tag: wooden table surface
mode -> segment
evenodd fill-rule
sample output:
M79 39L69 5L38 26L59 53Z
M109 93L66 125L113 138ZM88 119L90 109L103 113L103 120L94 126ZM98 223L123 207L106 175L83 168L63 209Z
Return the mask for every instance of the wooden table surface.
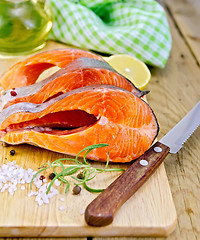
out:
M160 127L159 139L173 127L200 99L200 30L199 26L200 14L200 0L165 0L167 1L158 1L165 7L172 35L173 45L169 60L164 69L150 68L152 78L147 88L152 93L148 95L148 100L156 115L159 121ZM199 127L177 154L173 154L168 155L165 161L165 165L176 209L178 218L177 226L174 232L166 238L116 238L94 238L88 237L88 239L97 240L122 240L126 239L135 240L137 239L142 240L158 240L165 239L169 240L200 239L200 129ZM86 238L73 238L76 240L86 240ZM31 238L24 238L24 240L31 240ZM56 240L56 238L47 238L51 240ZM0 240L7 239L11 238L0 238ZM59 238L61 240L68 238Z

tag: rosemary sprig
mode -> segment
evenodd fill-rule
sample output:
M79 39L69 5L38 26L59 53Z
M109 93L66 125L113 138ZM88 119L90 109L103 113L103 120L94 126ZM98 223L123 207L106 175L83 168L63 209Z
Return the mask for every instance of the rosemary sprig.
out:
M52 162L52 164L49 160L48 162L42 165L33 177L31 181L30 186L32 189L32 184L35 177L43 171L52 168L53 172L55 176L50 183L47 189L47 195L56 179L60 180L60 184L66 184L65 192L66 194L70 186L70 184L66 177L69 176L73 179L77 181L76 185L83 185L86 190L90 192L101 192L104 190L102 189L96 189L92 188L87 185L88 182L95 178L98 173L116 171L124 171L124 169L115 168L113 169L107 169L109 162L109 153L107 153L107 161L105 166L103 169L97 168L94 167L89 164L86 157L93 149L108 146L108 144L107 144L101 143L103 144L99 144L91 145L83 149L79 152L75 158L64 158L58 159ZM78 171L82 173L83 177L79 178L72 175L78 172ZM78 158L82 152L86 152L83 156L83 162L79 161ZM62 163L65 161L65 162L69 161L73 161L75 163L73 164L66 164ZM60 170L60 167L62 171L58 172L55 170L59 168Z

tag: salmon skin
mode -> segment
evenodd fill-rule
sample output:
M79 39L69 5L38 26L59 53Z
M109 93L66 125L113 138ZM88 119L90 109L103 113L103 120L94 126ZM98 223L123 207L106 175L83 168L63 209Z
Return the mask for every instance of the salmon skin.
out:
M3 89L6 90L17 87L21 87L30 85L35 83L42 72L52 67L57 66L61 68L65 66L74 60L81 57L87 57L96 59L104 61L101 57L97 55L87 51L76 49L67 48L65 49L60 49L52 50L40 53L30 57L23 61L19 62L14 65L3 74L0 79L0 84Z
M84 87L78 88L62 94L43 103L38 104L27 102L20 102L12 105L2 110L0 114L0 134L1 140L9 144L15 144L28 143L57 152L73 155L77 155L82 149L92 144L107 143L109 146L92 150L88 158L99 161L107 161L107 153L109 151L110 161L123 163L132 161L142 155L150 146L156 137L159 129L156 118L151 108L145 101L128 91L118 87L110 85L91 85Z
M99 84L103 84L114 85L120 87L133 93L137 96L140 97L147 93L136 88L133 83L115 71L108 63L100 61L95 59L83 57L75 60L52 75L40 82L24 87L14 88L15 94L16 95L12 95L13 89L7 90L1 97L3 107L5 108L13 104L20 102L24 102L41 103L46 101L49 99L74 89L90 85Z

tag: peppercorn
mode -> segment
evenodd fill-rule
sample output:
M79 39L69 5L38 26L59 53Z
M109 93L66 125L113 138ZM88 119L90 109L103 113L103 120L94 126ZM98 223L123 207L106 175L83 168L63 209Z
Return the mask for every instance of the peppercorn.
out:
M57 176L53 173L52 172L49 176L50 181L51 180L55 178L53 177Z
M11 150L10 153L11 156L15 155L15 150Z
M73 188L73 193L74 195L78 195L81 191L81 187L77 185Z
M77 176L78 179L84 179L84 175L81 171Z
M17 95L16 91L13 91L13 89L10 93L11 96L16 96Z
M46 177L42 175L38 178L43 181L45 178Z

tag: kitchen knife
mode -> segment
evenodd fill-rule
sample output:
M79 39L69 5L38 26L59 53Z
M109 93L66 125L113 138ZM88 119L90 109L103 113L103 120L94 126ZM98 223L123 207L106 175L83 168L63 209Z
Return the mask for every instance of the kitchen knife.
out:
M115 215L124 202L128 199L140 188L159 166L163 161L169 152L172 153L177 153L181 148L183 144L190 136L196 129L200 123L200 102L198 102L196 106L173 128L159 141L154 144L140 157L120 176L91 202L86 209L85 214L85 219L88 224L94 226L104 226L110 224L113 220Z

